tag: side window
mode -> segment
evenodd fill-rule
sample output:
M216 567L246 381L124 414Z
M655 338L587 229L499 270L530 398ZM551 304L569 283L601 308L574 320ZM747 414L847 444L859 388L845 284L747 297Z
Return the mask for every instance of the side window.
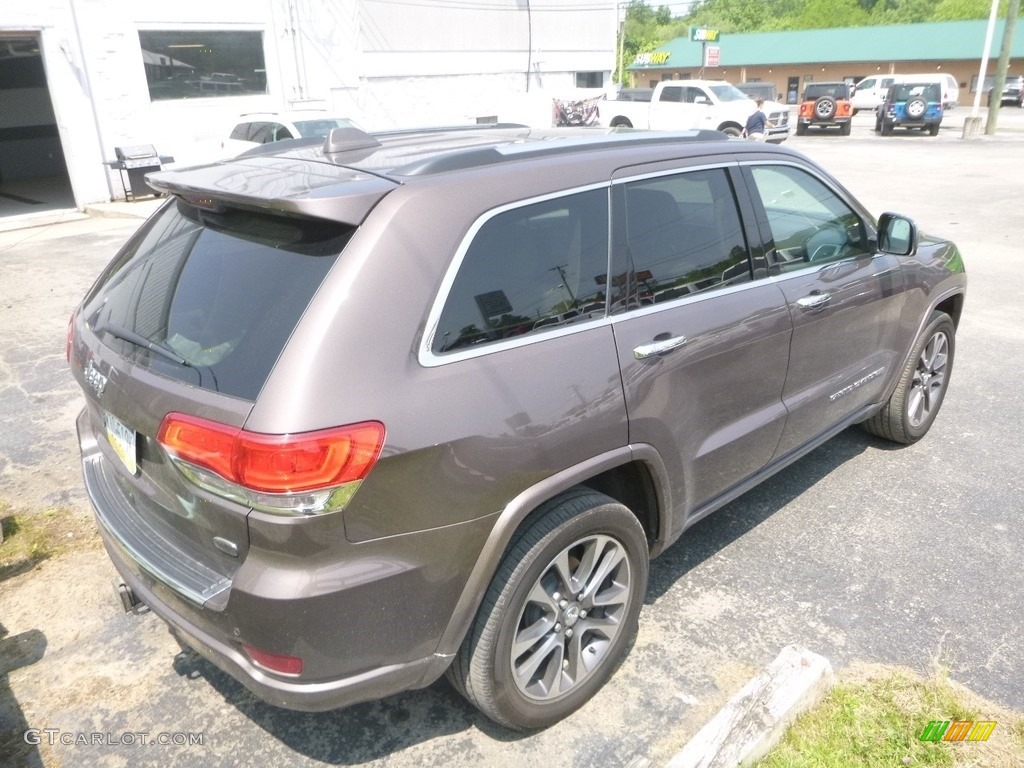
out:
M484 223L468 248L443 309L432 341L432 350L439 354L583 322L605 316L608 251L608 190L599 189L523 206L498 214Z
M250 123L240 123L233 129L230 135L230 139L235 140L248 140L247 138L250 126Z
M677 103L683 101L682 95L685 88L678 86L668 86L663 88L659 100L665 102L673 102Z
M701 89L694 87L687 87L684 99L686 103L698 103L701 98L704 97L704 103L707 103L706 95Z
M268 143L271 139L271 129L273 124L268 122L255 122L251 124L249 140L255 142L262 144Z
M781 271L787 271L804 267L809 263L827 262L870 253L865 227L859 216L828 187L821 180L800 169L782 165L754 167L751 171L758 195L763 206L774 244L772 266Z
M751 268L746 244L731 185L724 169L710 169L628 183L625 187L626 273L613 276L612 311L622 311L751 280Z
M291 132L283 125L279 123L272 123L273 134L272 141L277 141L294 138Z

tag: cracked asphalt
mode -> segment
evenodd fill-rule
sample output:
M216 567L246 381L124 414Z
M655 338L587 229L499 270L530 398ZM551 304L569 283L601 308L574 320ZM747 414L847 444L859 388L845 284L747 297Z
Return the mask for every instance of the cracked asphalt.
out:
M1024 711L1024 440L1024 390L1014 384L1024 366L1024 252L1019 245L1024 228L1024 115L1009 115L999 136L967 142L949 125L938 136L876 136L861 115L850 137L808 135L787 141L828 168L875 213L897 210L960 245L969 272L969 288L949 393L931 433L915 446L895 448L852 428L696 526L654 563L637 643L612 680L587 707L543 733L517 735L491 724L444 684L327 714L294 713L266 706L195 653L181 653L154 615L124 615L108 585L114 573L102 551L79 551L0 581L0 731L58 729L18 758L18 764L59 766L387 766L624 766L643 756L661 766L753 674L793 642L828 657L837 670L858 662L906 666L927 674L939 663L958 681L1001 705ZM0 234L0 499L12 508L36 510L62 506L87 516L72 423L82 401L64 362L64 330L74 305L138 222L112 219L77 222ZM153 743L159 734L191 736L202 744ZM103 733L103 744L74 743L83 734Z

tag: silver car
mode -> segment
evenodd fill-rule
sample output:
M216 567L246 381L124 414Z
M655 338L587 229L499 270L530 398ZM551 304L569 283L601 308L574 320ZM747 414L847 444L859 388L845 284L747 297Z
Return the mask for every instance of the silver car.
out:
M887 213L876 220L828 173L795 150L731 140L716 132L658 133L477 127L369 135L353 128L334 130L326 140L260 151L217 164L149 176L169 200L113 259L70 319L67 356L87 399L78 421L85 484L127 604L144 602L182 642L274 705L320 711L428 685L445 673L466 698L499 723L519 730L548 726L584 704L609 678L636 633L650 562L693 524L852 424L902 444L925 436L946 395L967 282L960 254L950 241L922 235L910 219Z

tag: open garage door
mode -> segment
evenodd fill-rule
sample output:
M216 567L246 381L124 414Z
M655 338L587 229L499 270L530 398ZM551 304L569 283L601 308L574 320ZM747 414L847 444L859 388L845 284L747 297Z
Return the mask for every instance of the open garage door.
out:
M37 34L0 33L0 218L29 214L43 214L55 210L75 207L67 166L59 135Z

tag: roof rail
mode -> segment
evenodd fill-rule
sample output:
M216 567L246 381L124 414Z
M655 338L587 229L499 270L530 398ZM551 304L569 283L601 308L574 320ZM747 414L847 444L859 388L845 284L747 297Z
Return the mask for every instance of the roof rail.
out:
M416 161L394 168L389 175L408 176L424 175L483 166L535 157L603 150L624 144L637 145L657 145L669 143L728 140L728 136L722 132L711 130L694 130L674 132L663 132L628 129L612 129L596 138L591 134L585 141L581 140L586 134L580 134L580 140L567 133L565 141L550 141L519 144L513 148L489 146L455 151Z

